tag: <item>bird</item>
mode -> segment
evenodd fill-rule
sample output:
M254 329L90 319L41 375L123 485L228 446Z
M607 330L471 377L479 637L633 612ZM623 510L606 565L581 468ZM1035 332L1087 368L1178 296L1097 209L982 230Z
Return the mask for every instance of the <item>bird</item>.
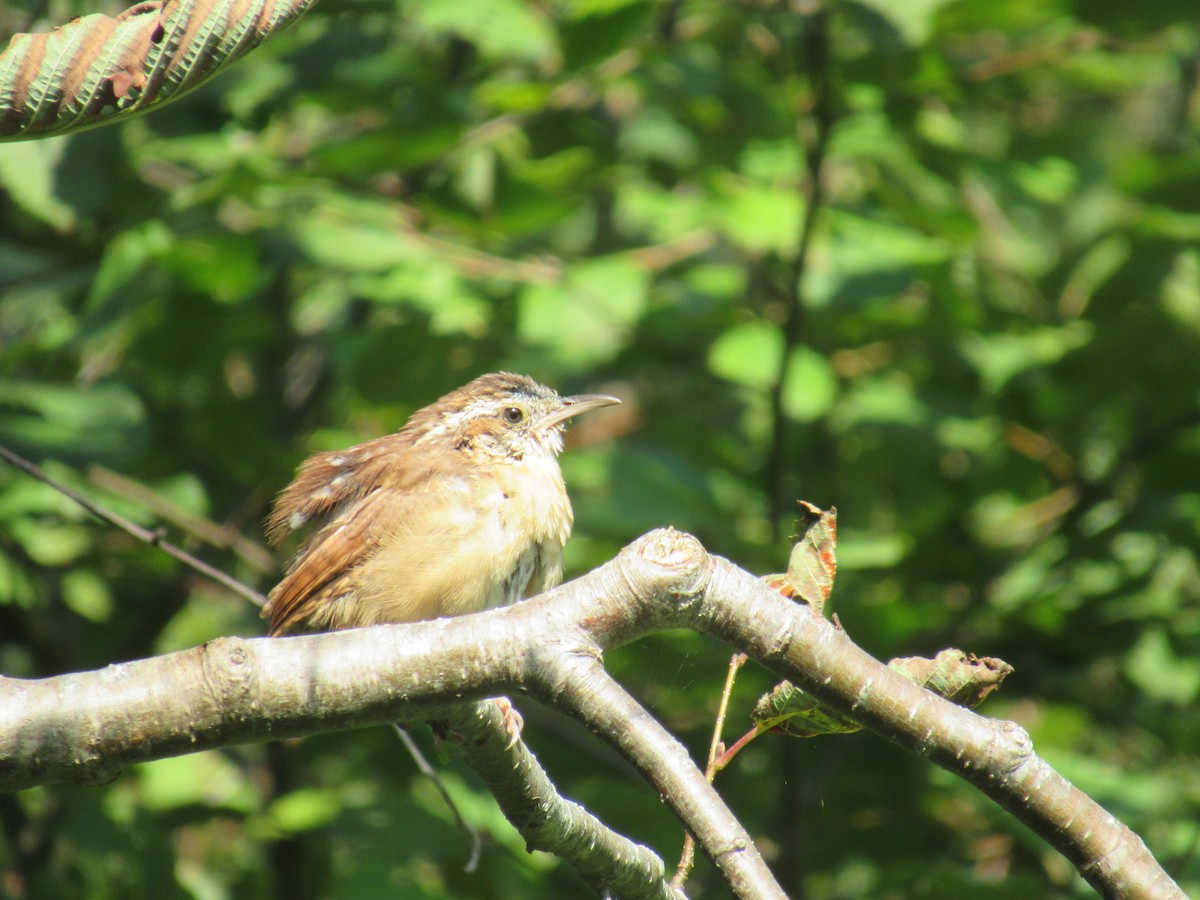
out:
M527 376L502 371L480 376L414 413L399 431L341 450L317 453L301 464L292 482L277 496L267 521L267 537L276 546L294 531L308 531L262 610L271 636L308 631L324 631L459 616L514 603L554 587L562 578L562 549L572 530L573 512L558 462L566 421L584 412L621 403L616 397L591 393L565 397Z

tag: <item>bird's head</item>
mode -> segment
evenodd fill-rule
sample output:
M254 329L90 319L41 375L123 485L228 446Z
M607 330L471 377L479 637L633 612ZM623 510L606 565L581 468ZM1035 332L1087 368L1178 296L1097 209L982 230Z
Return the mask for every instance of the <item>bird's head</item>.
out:
M417 442L448 441L455 449L519 459L535 452L555 456L562 451L562 431L567 420L586 411L621 403L618 399L607 395L589 394L563 397L553 390L524 375L500 372L481 376L414 414L406 427L420 433Z

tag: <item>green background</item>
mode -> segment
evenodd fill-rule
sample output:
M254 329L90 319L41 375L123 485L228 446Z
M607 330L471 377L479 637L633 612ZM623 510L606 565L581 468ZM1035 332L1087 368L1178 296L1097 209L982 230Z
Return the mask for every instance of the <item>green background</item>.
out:
M1200 38L1194 4L1025 0L800 3L460 0L324 0L308 16L193 95L138 120L69 138L0 146L0 439L90 495L264 590L274 578L253 548L229 546L232 534L259 542L265 509L304 455L398 429L412 411L486 370L520 370L563 390L622 393L624 409L580 421L562 465L578 512L568 574L596 566L647 529L668 524L697 533L708 548L759 574L784 568L792 498L839 508L841 568L832 604L851 637L881 659L955 647L1008 661L1016 671L981 712L1022 723L1051 764L1139 833L1188 894L1199 894L1200 572ZM529 854L452 750L442 771L467 816L492 834L479 871L464 874L465 844L392 735L383 729L194 755L135 768L105 788L48 787L0 798L0 892L16 897L564 897L584 894L582 883L554 858ZM967 785L869 734L803 741L765 736L717 780L791 895L812 898L1089 896L1067 862ZM11 470L0 468L0 673L37 678L188 647L220 634L261 635L255 609ZM675 863L681 832L656 795L610 750L578 727L525 701L526 737L566 794ZM729 650L692 634L668 633L611 654L609 668L702 758ZM0 28L20 31L98 9L94 4L10 2ZM728 739L747 730L749 708L772 679L749 665L735 690ZM796 263L816 155L823 183L804 266ZM725 893L703 861L689 886L697 897ZM190 514L220 525L213 544L180 525ZM137 480L155 497L109 487L103 469ZM785 328L797 283L803 313Z

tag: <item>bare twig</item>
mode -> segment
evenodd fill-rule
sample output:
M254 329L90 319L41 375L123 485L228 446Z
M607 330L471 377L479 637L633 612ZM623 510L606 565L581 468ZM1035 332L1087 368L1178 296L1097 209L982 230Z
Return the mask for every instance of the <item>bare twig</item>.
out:
M418 229L406 221L398 227L406 238L429 249L468 278L497 278L518 283L548 285L561 284L569 266L557 257L549 256L527 259L510 259L458 244ZM716 244L717 236L712 230L702 228L675 237L658 244L651 244L623 251L620 255L645 271L657 272L704 252Z
M167 521L217 549L230 550L241 560L262 573L276 572L278 566L274 556L265 546L250 539L228 524L222 525L187 511L144 484L107 468L94 464L87 467L86 474L89 480L98 487L139 504L155 515Z
M732 759L751 742L763 734L767 729L756 724L745 734L722 752L715 761L714 768L718 772L728 766Z
M683 234L659 244L646 246L626 251L624 255L640 267L651 272L658 272L686 259L700 254L717 244L717 235L709 229L701 228Z
M658 31L658 38L665 43L671 43L677 39L677 26L683 0L669 0L663 6Z
M49 475L39 467L6 447L0 445L0 457L11 465L51 487L99 519L121 529L137 539L160 549L168 555L261 607L266 603L266 597L253 589L183 550L165 539L164 529L149 530L105 508Z
M1105 44L1108 39L1100 30L1086 28L1038 45L991 56L971 66L966 73L973 81L984 81L1012 74L1025 69L1050 65L1061 66L1067 63L1072 56L1095 49Z
M421 774L430 780L451 813L457 828L469 840L470 850L467 862L464 867L464 872L471 873L477 869L481 857L482 843L480 832L465 820L438 773L428 761L421 749L416 743L407 729L397 723L393 723L393 729L405 747Z
M745 654L737 653L731 657L715 722L705 770L705 778L711 785L720 768L717 764L717 760L725 757L722 736L725 719L733 686L737 673L747 660ZM681 858L671 883L674 888L681 889L694 863L695 851L695 839L689 831L685 835Z

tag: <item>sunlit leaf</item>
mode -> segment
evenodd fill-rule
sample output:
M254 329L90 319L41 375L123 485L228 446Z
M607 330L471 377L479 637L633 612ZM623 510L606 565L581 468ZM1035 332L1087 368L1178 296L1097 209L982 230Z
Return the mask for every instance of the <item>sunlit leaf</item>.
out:
M293 834L314 829L324 825L336 817L341 808L341 800L334 792L314 787L295 789L273 801L265 812L265 816L271 827L283 833Z
M1075 350L1086 345L1093 335L1093 329L1088 323L1076 321L1061 327L1048 327L1033 329L1023 333L972 334L964 336L961 342L963 353L979 372L987 391L998 392L1015 376L1032 368L1053 363Z
M449 32L474 42L486 57L497 59L513 57L535 60L547 58L554 50L554 35L544 19L531 6L512 0L426 0L412 5L411 14L423 28L433 32Z
M618 256L579 264L571 268L563 285L532 285L522 293L519 332L522 339L544 347L564 363L576 368L609 358L621 346L645 308L647 283L646 273L631 261Z
M89 569L74 569L64 575L61 586L64 602L72 611L86 619L96 622L110 621L114 607L112 596L107 584L97 573Z
M765 323L748 323L725 330L711 347L708 357L709 366L715 374L737 384L758 389L767 389L779 375L779 360L784 341L778 330Z
M15 444L37 454L60 454L92 461L119 460L134 452L146 437L144 407L138 398L125 386L116 383L91 387L15 382L0 382L0 442Z
M797 246L803 204L799 195L795 190L751 183L731 179L724 190L725 202L718 211L715 222L734 243L746 250L757 253L773 251L787 257L793 255Z
M256 791L240 768L216 751L157 760L138 768L137 778L142 800L148 809L164 812L192 806L210 806L248 812L256 803Z

